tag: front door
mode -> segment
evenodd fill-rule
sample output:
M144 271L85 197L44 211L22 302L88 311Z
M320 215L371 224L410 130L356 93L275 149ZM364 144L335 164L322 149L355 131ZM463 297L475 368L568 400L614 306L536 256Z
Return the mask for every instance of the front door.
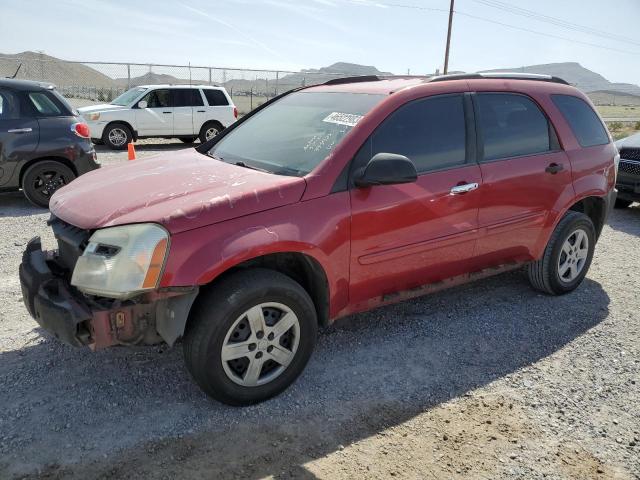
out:
M481 234L477 246L478 259L486 266L515 261L531 260L548 217L553 214L562 195L573 196L570 163L565 153L561 150L553 127L535 102L525 95L512 93L477 93L474 99L480 144L480 166L483 178L483 186L480 198L479 225Z
M136 127L139 136L172 136L174 123L173 108L171 102L170 89L157 89L151 91L144 96L141 100L147 102L147 107L143 109L135 107Z
M29 159L37 147L39 140L39 128L38 121L28 112L24 111L19 100L18 94L8 89L0 88L0 185L5 185L12 177L19 162Z
M376 154L382 152L406 155L415 165L419 175L417 182L409 184L378 186L363 188L351 187L352 226L350 288L350 298L353 303L361 304L372 299L383 301L393 293L469 272L476 240L479 196L482 185L480 170L467 147L467 122L465 118L465 108L472 108L462 94L429 97L406 104L391 115L381 124L363 146L354 160L353 172Z

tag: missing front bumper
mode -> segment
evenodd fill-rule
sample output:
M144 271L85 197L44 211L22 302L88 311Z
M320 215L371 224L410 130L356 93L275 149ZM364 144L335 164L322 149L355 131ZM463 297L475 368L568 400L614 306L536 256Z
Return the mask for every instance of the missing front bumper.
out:
M92 302L70 285L65 277L55 272L56 258L53 252L42 251L40 239L36 237L29 242L23 256L19 271L23 300L29 312L39 325L64 343L75 346L89 346L93 351L115 345L154 344L163 341L171 345L183 334L189 312L198 292L198 287L173 288L145 294L131 301L122 302L104 299L100 302Z

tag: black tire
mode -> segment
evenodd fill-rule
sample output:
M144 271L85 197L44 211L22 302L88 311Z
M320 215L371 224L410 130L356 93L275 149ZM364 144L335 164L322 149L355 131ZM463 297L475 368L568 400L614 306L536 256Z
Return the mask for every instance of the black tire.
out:
M33 204L39 207L48 208L51 196L58 189L74 180L76 176L72 170L61 162L50 160L44 160L31 165L25 172L22 177L22 183L21 187L27 199Z
M189 144L193 143L196 139L198 137L192 137L184 138L186 137L182 137L178 139L184 143Z
M201 129L198 137L201 143L205 143L207 140L206 136L209 129L216 129L217 131L216 135L218 134L223 130L223 126L218 122L214 121L211 121L204 124Z
M104 145L104 141L101 139L96 139L92 138L91 140L94 145Z
M530 282L535 289L551 295L561 295L572 291L580 285L587 273L592 260L596 241L595 228L591 219L585 214L569 210L557 225L544 251L542 258L528 265L528 274ZM587 255L579 273L576 277L568 281L561 277L559 263L563 254L562 249L566 241L578 230L582 230L586 234L588 242Z
M198 385L212 398L229 405L240 406L254 404L268 399L280 393L293 383L307 364L315 345L317 333L317 318L314 304L306 291L296 282L286 275L268 269L251 269L230 274L208 289L202 291L190 314L183 344L186 366ZM234 324L251 308L265 302L275 302L285 305L297 316L299 328L298 344L290 362L280 374L267 383L255 386L244 386L233 381L225 370L230 362L223 366L222 347ZM259 377L265 369L260 366ZM248 354L243 360L250 361Z
M128 144L132 141L133 137L131 129L126 125L122 123L112 123L106 127L103 133L102 140L106 146L113 150L122 150L126 149Z
M614 208L619 209L624 209L629 207L633 202L629 200L621 199L616 199L614 206Z

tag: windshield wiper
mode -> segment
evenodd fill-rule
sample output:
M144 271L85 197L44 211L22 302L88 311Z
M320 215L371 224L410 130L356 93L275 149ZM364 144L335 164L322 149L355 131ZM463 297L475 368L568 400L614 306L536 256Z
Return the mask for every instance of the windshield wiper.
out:
M271 171L257 167L250 165L249 165L242 161L237 161L233 163L235 164L234 165L263 172L266 173L273 173Z

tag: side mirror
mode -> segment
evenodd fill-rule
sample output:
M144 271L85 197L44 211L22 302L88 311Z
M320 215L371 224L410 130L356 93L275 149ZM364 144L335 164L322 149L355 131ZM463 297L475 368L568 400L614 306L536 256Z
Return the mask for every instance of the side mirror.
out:
M378 185L387 185L409 183L417 181L417 171L410 159L402 155L387 153L378 153L373 157L364 168L359 169L355 176L355 185L359 187L366 187Z
M148 105L146 101L142 100L143 101L139 101L137 105L139 109L146 109Z

